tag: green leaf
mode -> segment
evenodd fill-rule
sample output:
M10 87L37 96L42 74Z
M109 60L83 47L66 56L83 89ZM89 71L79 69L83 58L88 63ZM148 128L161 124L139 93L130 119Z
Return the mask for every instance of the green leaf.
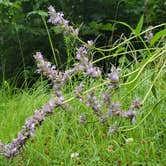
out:
M27 16L28 17L32 15L37 15L35 14L42 16L48 16L47 12L40 10L36 11L33 11L28 13Z
M46 16L47 18L48 14L48 13L44 11L40 10L39 9L38 14L41 16Z
M152 94L153 94L156 99L157 97L157 91L155 86L153 86L152 89Z
M97 22L93 21L89 23L89 26L95 28L97 27Z
M54 33L59 34L63 32L63 30L61 28L57 27L51 27L51 30L55 31L54 32Z
M135 31L130 25L125 22L113 20L114 23L115 21L115 23L123 25L127 27L131 30L132 33L135 33Z
M112 24L108 23L106 24L104 24L101 26L101 30L108 31L112 31L113 29L113 28Z
M137 65L136 69L134 70L138 70L134 73L129 77L128 76L127 82L132 82L130 84L126 85L126 87L128 90L129 91L135 86L140 76L141 75L138 75L140 71L144 66L146 64L150 57L145 58L144 60L141 60L143 61L138 64Z
M142 15L134 31L135 33L135 35L137 35L141 32L143 25L144 19L144 15Z
M152 38L150 42L150 46L154 46L154 45L161 37L166 35L166 29L164 29L160 31L155 34L153 38Z

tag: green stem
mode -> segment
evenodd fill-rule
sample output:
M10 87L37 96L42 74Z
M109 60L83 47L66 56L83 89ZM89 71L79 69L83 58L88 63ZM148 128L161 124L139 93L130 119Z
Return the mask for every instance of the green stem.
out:
M136 80L142 72L143 70L149 62L153 61L152 60L150 57L146 63L145 63L141 69L136 69L140 71L139 72L136 77L136 78L131 81L126 83L120 84L120 86L124 86L125 85L130 84ZM93 90L102 86L110 83L110 81L104 81L104 82L87 90L82 94L84 95ZM73 100L74 99L76 98L74 97L72 97L64 101L64 104ZM156 54L153 55L152 58L154 57L156 58L152 59L154 60L160 56L161 54L162 53L163 53L162 51L158 56L155 57L155 56Z
M136 50L133 50L125 52L112 54L113 55L108 55L100 58L92 62L95 63L100 62L102 60L112 57L116 57L117 56L126 54L136 52L145 51L148 49L140 49ZM157 48L150 48L150 50L154 50Z
M149 63L153 61L154 60L159 57L164 53L166 52L166 50L164 50L164 51L157 55L157 53L155 54L150 58L147 60L147 62L142 66L141 69L140 68L138 73L135 78L131 81L130 82L124 83L123 84L120 84L124 86L124 85L128 85L136 81L141 74L143 70L146 66ZM156 55L157 55L157 56ZM138 69L137 69L138 70Z
M23 51L20 38L19 34L16 23L14 24L15 26L17 37L19 44L20 52L22 60L24 71L23 73L25 82L25 86L27 87L27 77L25 72L26 72L25 62L24 58Z
M122 42L116 46L112 48L106 49L97 48L93 46L92 47L93 49L98 51L107 52L112 51L121 46L125 44L129 41L137 37L138 37L138 35L136 36L137 35L133 36L127 39L123 42ZM139 34L140 35L144 34L149 31L160 27L163 26L165 26L166 24L166 23L165 23L158 25L154 27L148 29L144 31ZM87 44L87 43L82 40L77 36L76 39L82 43L82 44L90 46Z
M44 17L42 15L41 17L43 22L46 29L49 41L53 55L56 66L58 66L58 63L55 52L52 41L50 33L47 25ZM59 59L60 61L60 57L58 57Z
M127 127L125 126L119 128L121 132L124 132L133 130L139 127L145 120L153 111L160 103L162 101L166 99L166 95L161 98L160 99L154 106L144 117L138 124L131 128L124 129L122 129Z
M156 77L153 81L153 82L150 87L144 98L142 102L143 105L149 95L151 91L151 90L153 87L155 83L159 76L160 76L161 72L165 66L165 64L166 62L165 62L158 73Z

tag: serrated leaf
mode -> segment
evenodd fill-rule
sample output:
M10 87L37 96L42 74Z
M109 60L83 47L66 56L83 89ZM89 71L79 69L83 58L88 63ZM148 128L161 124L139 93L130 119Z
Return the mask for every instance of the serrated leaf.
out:
M164 29L160 31L155 34L153 38L152 38L150 42L150 46L154 46L154 45L162 36L166 35L166 29Z

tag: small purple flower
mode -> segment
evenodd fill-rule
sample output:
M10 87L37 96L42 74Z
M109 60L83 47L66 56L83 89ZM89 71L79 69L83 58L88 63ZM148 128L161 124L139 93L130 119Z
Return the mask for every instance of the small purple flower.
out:
M118 127L118 123L116 121L113 126L109 127L109 129L108 133L111 135L112 135L117 131Z
M129 118L131 123L135 123L135 117L137 113L135 112L137 111L129 110L123 114L124 117Z
M107 114L109 117L113 114L113 110L111 109L109 109L107 113Z
M112 103L111 107L113 111L121 110L120 109L120 102L112 102Z
M132 104L134 108L139 109L140 109L142 105L139 98L137 97L133 102Z
M80 70L84 71L84 77L89 76L96 77L100 77L101 75L101 71L98 67L94 67L92 63L93 62L90 62L87 56L88 56L89 48L86 46L85 45L81 46L81 47L77 49L76 55L76 59L80 61L79 62L77 65L77 68Z
M100 116L104 113L103 112L101 108L101 105L99 101L95 95L95 92L93 91L91 92L87 95L87 106L91 107L93 111L94 114L98 116Z
M35 110L34 119L39 122L39 123L43 121L44 117L45 114L43 110Z
M103 104L108 108L110 108L111 104L110 94L108 92L104 92L101 96L103 100Z
M80 85L75 88L75 93L76 97L80 100L81 103L83 101L83 97L84 85L82 81L80 84Z
M107 121L109 117L109 115L107 114L103 116L104 117L99 118L99 123L103 123Z
M146 39L146 42L150 43L150 42L154 35L153 34L152 30L150 30L154 27L153 26L149 26L148 29L149 29L145 34L144 38Z
M109 81L113 84L115 84L119 83L119 75L117 71L114 71L108 74L108 78L106 79L111 80Z

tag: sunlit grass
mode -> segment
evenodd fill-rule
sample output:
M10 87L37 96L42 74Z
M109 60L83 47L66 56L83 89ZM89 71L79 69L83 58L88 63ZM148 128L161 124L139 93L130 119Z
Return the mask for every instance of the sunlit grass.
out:
M0 159L0 165L31 165L29 166L44 165L89 165L87 166L96 165L108 166L111 165L162 165L166 162L165 149L166 144L165 140L165 106L166 102L163 100L154 108L155 105L164 94L163 90L161 91L160 86L156 89L157 97L151 92L143 106L139 112L137 118L137 122L135 125L131 125L128 120L112 118L105 124L101 124L97 122L94 116L92 116L92 110L82 104L76 99L71 101L72 108L68 110L63 110L59 108L55 109L53 115L46 118L42 125L37 130L36 134L33 138L29 140L24 149L15 159L8 160L1 156ZM1 98L0 103L0 137L3 142L10 142L16 135L27 118L32 114L34 110L39 108L50 98L49 88L41 83L40 82L36 88L32 88L30 91L24 90L11 95L2 90L0 97ZM121 104L125 110L131 103L136 95L143 99L153 81L153 80L147 76L152 74L150 69L146 69L137 82L138 86L134 90L128 91L126 86L120 88L118 95L114 100L120 100L122 97ZM109 135L108 128L115 120L120 120L120 127L127 126L125 129L130 129L123 132L124 128L119 129L119 131L112 136ZM83 126L79 124L79 117L81 113L86 113L88 116L88 121L87 125ZM76 152L80 155L76 158L71 159L71 154ZM162 73L158 81L165 86ZM68 98L74 94L68 92L67 97ZM100 87L98 91L103 91L105 87ZM130 137L132 141L128 143L127 141ZM132 129L135 126L141 122L136 128ZM147 80L139 84L143 79ZM70 85L69 89L73 88Z

